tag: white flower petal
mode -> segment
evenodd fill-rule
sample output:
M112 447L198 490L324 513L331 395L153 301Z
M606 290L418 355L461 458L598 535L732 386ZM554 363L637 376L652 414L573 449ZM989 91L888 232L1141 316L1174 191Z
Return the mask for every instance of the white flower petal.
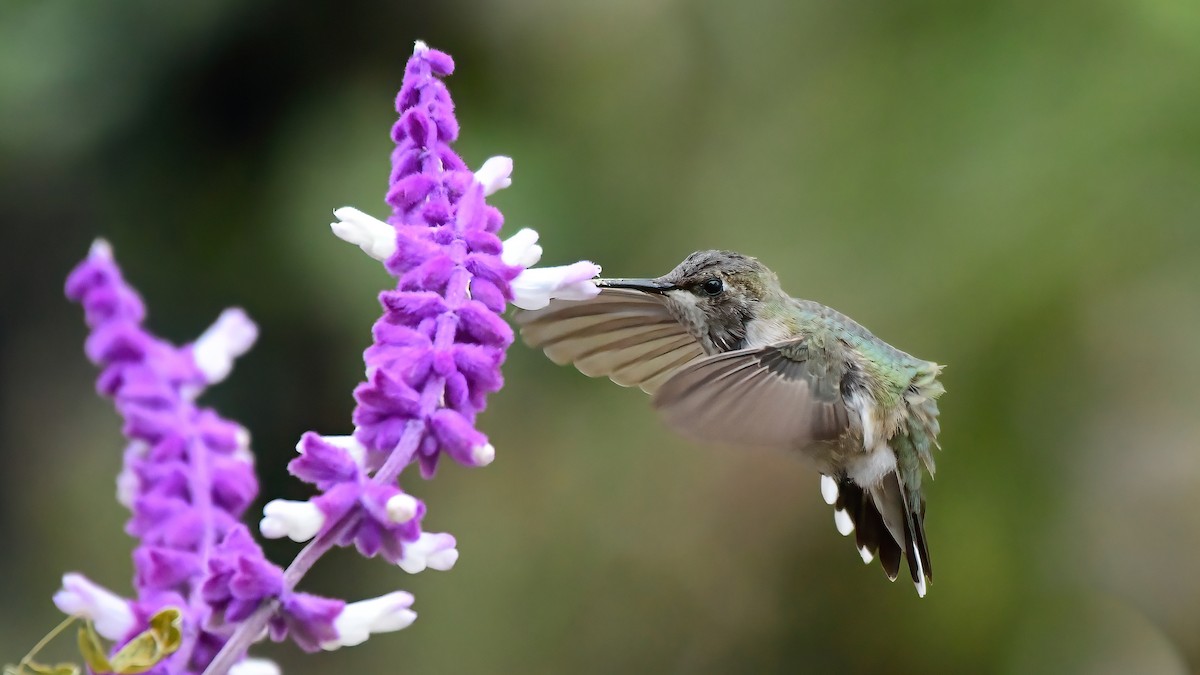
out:
M133 611L128 601L89 580L81 574L70 573L63 575L63 587L53 597L54 603L60 610L69 615L85 617L93 622L98 634L107 639L115 641L124 638L133 629L135 620Z
M113 256L111 244L106 240L102 238L96 238L93 242L89 250L89 257L95 257L108 259L112 260Z
M479 170L474 173L476 181L482 184L484 188L484 195L488 196L500 190L508 187L512 184L511 175L513 168L513 162L511 158L504 156L494 156L485 161Z
M252 465L255 463L255 457L252 451L250 450L251 438L250 432L245 428L239 425L235 437L236 446L233 452L233 457Z
M386 510L389 520L397 524L405 523L411 520L418 513L419 501L410 495L402 493L389 498L386 504Z
M194 361L210 384L222 381L230 373L234 360L249 350L257 338L258 330L256 325L242 309L232 308L224 311L218 318L192 345L192 353Z
M338 222L331 223L331 229L337 237L358 246L373 259L384 261L396 251L396 231L391 225L352 207L342 207L334 211L334 215L339 218Z
M486 466L492 463L495 458L495 448L489 443L472 448L472 456L475 466Z
M314 537L324 524L325 515L313 502L276 499L266 504L263 510L264 516L260 521L259 528L264 537L275 539L286 537L298 542L306 541Z
M539 235L536 231L530 228L524 228L504 241L501 256L502 262L509 266L532 267L540 260L543 250L537 243Z
M553 298L558 299L577 301L586 300L596 296L599 292L599 288L590 280L584 280L563 285L557 288L553 293Z
M415 542L407 543L404 547L404 555L399 563L399 567L410 574L415 574L428 569L443 571L451 569L458 559L458 554L455 537L447 533L435 533L423 532Z
M341 647L358 645L367 640L371 634L396 631L410 626L417 616L410 608L413 602L413 596L407 592L397 591L380 597L346 604L343 610L334 621L334 627L338 635L336 640L321 644L324 649L331 650Z
M448 548L436 552L428 557L426 561L427 568L439 571L447 571L453 568L459 558L459 553L456 548Z
M551 299L583 300L593 297L599 293L599 288L590 280L599 274L600 268L592 263L583 261L571 265L540 268L527 268L510 283L514 297L512 304L522 309L531 310L539 309L548 305Z
M135 461L145 456L149 449L149 445L143 441L135 440L129 443L124 452L123 468L118 475L116 481L117 492L116 496L119 503L127 508L132 509L140 488L140 481L135 471L131 468Z
M118 503L127 508L132 509L140 487L140 482L135 472L128 467L124 467L117 476L116 483L116 496Z
M282 675L282 671L278 664L270 660L261 658L250 658L248 657L230 667L228 675Z

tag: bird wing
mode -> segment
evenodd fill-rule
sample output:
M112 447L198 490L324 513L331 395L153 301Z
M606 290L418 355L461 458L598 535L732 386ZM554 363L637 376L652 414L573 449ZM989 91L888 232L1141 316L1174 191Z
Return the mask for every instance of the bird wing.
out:
M847 410L840 393L841 373L836 371L828 357L810 351L807 339L797 339L759 348L745 349L713 355L688 364L665 381L654 396L653 404L669 426L687 437L702 441L794 448L801 448L813 441L838 439L849 426Z
M515 320L525 341L532 347L541 348L555 364L573 363L580 372L591 377L606 376L621 386L637 386L651 394L678 368L704 355L702 347L670 313L660 296L628 289L602 288L599 296L583 301L554 300L544 309L516 312Z

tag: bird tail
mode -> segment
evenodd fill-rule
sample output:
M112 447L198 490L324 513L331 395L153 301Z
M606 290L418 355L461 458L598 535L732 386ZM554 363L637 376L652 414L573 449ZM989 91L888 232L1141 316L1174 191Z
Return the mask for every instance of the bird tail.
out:
M822 476L822 491L827 501L835 506L835 522L843 536L855 532L856 545L864 562L869 564L877 557L889 579L894 581L899 573L902 552L907 559L909 570L919 596L924 597L926 590L926 581L932 581L932 571L923 524L924 516L924 500L914 495L909 499L896 472L891 472L872 488L865 489L844 476L836 480L827 476Z

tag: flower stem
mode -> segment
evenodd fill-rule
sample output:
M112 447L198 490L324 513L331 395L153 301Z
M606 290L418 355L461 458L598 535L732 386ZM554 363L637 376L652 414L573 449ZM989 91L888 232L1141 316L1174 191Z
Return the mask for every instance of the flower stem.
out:
M71 624L81 617L75 615L68 616L38 642L30 650L20 661L16 666L16 672L21 673L26 666L31 665L33 658L51 641L56 637ZM6 666L5 673L9 672Z
M409 465L425 432L425 422L421 419L414 419L409 421L403 433L400 441L384 463L372 476L373 481L383 484L390 484L398 478L401 471Z
M202 675L225 675L229 670L263 634L271 618L279 609L280 602L277 597L267 600L249 617L241 623L204 671ZM357 511L351 511L307 544L288 566L284 573L284 593L291 592L318 560L350 531L357 526L361 516ZM421 420L412 420L408 424L395 450L372 478L378 482L390 482L395 480L399 473L411 460L425 431L425 423Z
M203 675L225 675L228 671L263 634L272 616L278 611L280 602L278 598L271 598L263 602L252 615L242 622L205 670ZM285 592L291 591L322 555L332 548L346 531L356 525L359 515L352 512L345 516L331 527L308 543L285 570L284 577Z

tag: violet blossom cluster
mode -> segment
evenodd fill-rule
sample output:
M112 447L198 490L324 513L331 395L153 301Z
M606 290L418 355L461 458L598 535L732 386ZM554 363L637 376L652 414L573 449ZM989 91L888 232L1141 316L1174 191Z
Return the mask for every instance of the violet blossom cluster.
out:
M101 369L96 389L112 400L124 420L123 432L128 441L118 482L118 500L132 511L125 530L140 541L133 553L135 598L126 600L75 573L67 574L54 602L66 613L90 618L101 636L121 644L145 629L148 619L164 607L180 608L186 625L180 649L151 672L199 674L228 639L223 623L239 621L239 595L275 592L288 607L277 617L276 635L281 638L292 624L298 641L334 636L333 622L346 603L300 594L282 594L281 570L268 562L240 519L258 492L247 430L194 402L199 393L228 376L235 358L251 348L258 329L241 310L229 309L193 343L179 348L150 334L143 326L146 310L137 292L125 282L106 242L96 241L86 259L70 274L65 288L68 297L82 304L91 331L84 350ZM272 672L266 661L243 659L236 671L246 673Z
M590 262L531 270L542 254L534 230L524 229L502 242L498 236L504 218L484 198L511 183L512 160L497 156L473 173L451 147L459 132L451 98L441 78L454 71L450 56L417 43L398 96L388 203L393 211L385 223L350 207L335 211L334 233L382 262L397 284L379 296L384 313L373 327L373 343L365 352L366 380L355 389L354 432L346 436L304 433L288 471L319 492L308 501L273 500L266 505L259 526L262 536L309 542L285 571L267 560L240 518L258 493L247 431L195 402L200 392L228 376L234 359L250 348L257 328L241 310L229 310L195 342L178 348L144 330L145 305L124 280L106 243L99 241L67 280L67 295L83 305L90 332L85 351L102 368L97 390L114 400L129 441L118 485L118 499L133 511L126 531L140 541L134 555L136 598L126 600L72 572L54 601L65 612L91 619L101 635L120 645L145 628L148 617L167 606L183 612L182 648L154 667L151 673L234 673L254 675L279 672L274 663L245 656L248 648L266 635L277 641L288 638L308 651L358 644L374 633L402 629L415 619L411 595L401 590L354 603L297 592L295 586L316 560L333 546L354 546L367 558L377 555L409 572L452 567L458 556L453 535L422 531L425 504L403 491L397 481L404 468L416 462L423 477L433 477L443 454L468 467L492 462L496 451L474 424L489 395L503 385L500 368L514 335L501 316L509 303L531 310L555 298L586 299L599 291L590 281L600 270Z

